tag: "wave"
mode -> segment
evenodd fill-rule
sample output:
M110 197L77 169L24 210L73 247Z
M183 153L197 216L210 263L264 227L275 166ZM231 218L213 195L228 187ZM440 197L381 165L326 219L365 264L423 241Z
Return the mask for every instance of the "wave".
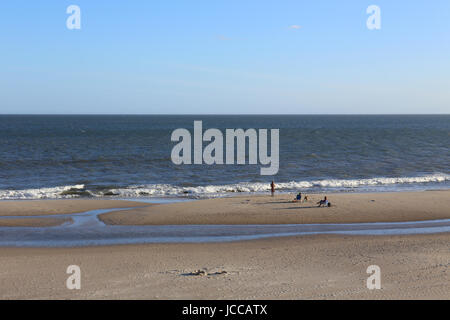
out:
M269 183L251 183L243 182L241 183L226 185L214 185L190 187L183 187L164 184L157 185L135 186L124 188L110 190L116 194L125 197L154 196L174 196L185 195L213 197L233 193L259 193L271 191ZM294 181L277 183L276 187L278 191L287 191L303 189L337 189L336 191L348 188L356 188L374 186L409 184L440 183L450 181L450 175L446 174L436 174L418 177L408 177L388 178L384 177L365 179L352 179L348 180L338 179L332 179L309 181Z
M80 185L62 186L43 188L32 189L18 190L0 190L0 199L3 200L38 199L50 199L73 198L79 197L82 195L86 195L90 192L85 189L85 185L81 184Z
M267 192L271 189L269 183L256 183L242 182L237 184L221 185L193 186L179 186L168 184L162 184L134 185L123 188L110 188L102 190L89 190L82 184L76 185L34 189L18 190L0 190L0 199L4 200L23 199L54 199L88 197L103 197L110 196L128 198L153 197L177 197L181 196L196 197L200 198L205 197L219 197L236 193L258 193ZM450 180L450 174L437 173L428 175L415 177L381 177L362 179L331 179L304 181L296 181L276 183L277 191L317 190L338 191L351 189L362 190L372 187L383 186L410 185L419 185L429 183L444 183Z

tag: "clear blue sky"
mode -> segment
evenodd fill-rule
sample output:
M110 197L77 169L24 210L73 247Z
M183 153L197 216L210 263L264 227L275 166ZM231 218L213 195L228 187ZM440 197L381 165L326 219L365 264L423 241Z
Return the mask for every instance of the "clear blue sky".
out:
M0 113L217 113L221 114L238 113L450 113L450 0L421 1L383 0L310 1L218 0L165 1L59 0L49 1L1 0L0 8ZM81 30L67 30L66 25L66 9L71 3L81 7ZM381 8L381 30L368 30L366 8L373 3ZM292 25L302 26L296 30Z

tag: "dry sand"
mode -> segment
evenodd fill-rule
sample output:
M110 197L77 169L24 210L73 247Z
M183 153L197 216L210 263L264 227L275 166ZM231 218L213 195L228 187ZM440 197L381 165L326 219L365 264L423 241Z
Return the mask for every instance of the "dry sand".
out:
M365 237L339 236L312 236L270 239L229 243L189 244L164 244L58 249L1 248L0 281L0 299L7 299L122 299L126 298L137 299L450 299L450 234L433 235ZM81 290L66 290L67 267L74 264L81 267ZM369 265L378 265L381 269L381 290L368 290L366 286L367 277L366 270ZM196 270L204 270L208 275L201 276L189 275Z
M183 203L177 203L151 206L144 208L113 212L101 215L99 219L108 224L135 225L160 225L199 224L292 224L315 223L346 223L369 222L389 222L439 219L450 218L450 190L442 191L382 193L352 194L329 194L328 198L333 206L329 208L318 208L316 203L324 195L310 195L308 203L292 203L293 195L280 194L274 197L268 196L248 196L205 200Z
M32 200L22 201L24 200L16 201L0 201L0 216L25 216L48 215L52 215L74 213L82 212L91 210L113 208L125 208L142 206L147 204L130 201L114 200L80 199L66 199L62 200Z

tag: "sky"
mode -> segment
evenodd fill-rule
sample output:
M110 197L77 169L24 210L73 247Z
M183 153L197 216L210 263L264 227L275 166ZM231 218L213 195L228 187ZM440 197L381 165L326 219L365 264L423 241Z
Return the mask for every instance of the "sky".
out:
M450 0L419 1L391 0L301 1L228 0L158 1L44 0L38 1L2 0L0 4L0 113L6 114L308 114L409 114L450 113ZM370 15L365 11L369 5L377 5L381 11L381 30L369 30L365 24ZM81 10L81 29L67 29L66 22L69 16L66 12L68 5L77 5Z

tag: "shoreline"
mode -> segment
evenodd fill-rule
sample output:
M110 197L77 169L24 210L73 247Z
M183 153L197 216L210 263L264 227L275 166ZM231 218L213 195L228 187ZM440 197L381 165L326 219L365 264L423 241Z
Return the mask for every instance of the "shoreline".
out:
M198 194L198 195L189 193L176 195L138 196L102 195L67 197L30 198L4 198L0 199L0 203L5 202L43 201L83 200L93 200L106 201L110 200L117 201L127 201L148 203L152 203L152 200L158 202L160 201L167 202L171 201L176 202L218 199L224 198L243 197L264 196L270 194L270 189L263 191L232 191L221 193L211 193L210 195ZM390 193L400 193L441 192L450 191L450 186L445 187L441 186L433 188L416 186L412 187L403 187L400 185L395 188L379 188L379 190L373 189L356 188L329 190L310 190L307 188L298 188L298 190L307 190L303 193L311 195L334 194L367 194ZM276 190L277 195L295 194L296 190Z
M220 197L226 197L241 194L246 196L267 194L270 190L268 181L246 181L242 179L233 181L226 180L221 184L212 183L206 184L202 181L186 185L175 185L165 182L156 182L149 184L145 182L131 185L127 183L100 187L96 185L84 184L67 184L38 188L34 188L30 186L16 189L11 188L0 190L0 201L15 200L64 199L114 199L112 200L140 198L147 199L155 198L204 199ZM348 193L409 192L446 189L450 191L450 174L439 171L424 173L417 173L409 175L397 176L382 175L369 177L349 177L333 178L329 177L311 178L306 177L294 179L290 176L281 178L276 184L277 192L288 193L294 193L300 190L311 194L326 193Z

